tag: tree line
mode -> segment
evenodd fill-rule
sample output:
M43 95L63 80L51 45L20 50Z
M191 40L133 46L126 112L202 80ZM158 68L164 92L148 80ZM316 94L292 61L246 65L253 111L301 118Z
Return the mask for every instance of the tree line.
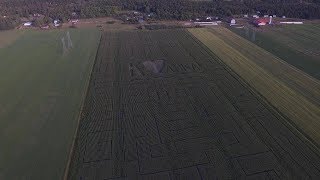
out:
M170 19L185 20L207 15L223 17L245 14L253 14L258 11L262 14L275 14L279 16L285 16L294 18L315 19L320 18L320 0L237 0L229 1L217 0L205 1L183 0L0 0L0 29L8 29L12 28L18 24L21 17L29 17L30 14L38 13L43 15L48 19L59 19L63 22L72 17L72 13L76 13L78 18L89 18L105 16L116 16L118 11L125 10L134 10L146 13L154 13L157 19ZM2 17L7 15L7 18Z

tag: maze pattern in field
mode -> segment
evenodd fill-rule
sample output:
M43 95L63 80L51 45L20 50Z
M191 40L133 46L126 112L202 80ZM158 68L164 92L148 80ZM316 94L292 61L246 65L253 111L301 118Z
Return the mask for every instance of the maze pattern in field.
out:
M296 131L289 129L281 122L285 120L256 96L252 91L247 88L241 80L196 40L185 31L181 30L162 30L160 31L132 32L109 32L104 34L100 47L82 114L69 173L69 179L89 180L94 179L243 179L311 179L320 176L320 158L303 138L297 135ZM143 62L150 61L155 63L155 60L163 60L163 65L159 70L154 72L147 70Z

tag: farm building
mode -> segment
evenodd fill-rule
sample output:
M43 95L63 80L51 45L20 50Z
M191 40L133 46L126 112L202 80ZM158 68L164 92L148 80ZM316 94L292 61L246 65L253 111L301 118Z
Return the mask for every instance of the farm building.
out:
M280 24L303 24L303 22L280 22Z
M60 26L60 20L54 20L54 26L56 27Z
M209 26L218 25L218 23L216 22L193 22L197 25L204 26Z
M236 20L235 19L231 19L230 23L230 27L231 26L236 24Z
M207 21L211 21L212 19L213 18L209 16L207 17L206 18Z
M23 25L23 26L28 27L30 27L32 24L32 22L25 22Z
M269 22L269 18L259 18L253 21L253 23L254 25L259 26L263 26L268 24Z

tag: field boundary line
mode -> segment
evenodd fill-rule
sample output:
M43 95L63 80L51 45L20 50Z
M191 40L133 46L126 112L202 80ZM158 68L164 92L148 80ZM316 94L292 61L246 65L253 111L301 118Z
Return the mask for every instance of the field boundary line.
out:
M93 70L95 65L96 65L97 56L100 48L102 36L101 32L98 33L100 33L99 42L95 55L94 62L92 65L92 67L90 69L89 76L86 81L85 88L85 89L82 95L81 102L80 110L78 116L76 128L75 133L73 137L72 144L69 152L68 159L66 166L64 170L63 180L67 180L69 175L69 171L71 163L73 152L74 154L74 150L75 142L77 138L79 126L80 125L81 115L83 111L84 105L87 95L87 94L90 84L92 77Z
M187 30L190 35L199 45L205 49L211 57L217 60L222 64L227 71L232 72L231 74L235 75L242 85L247 87L251 93L255 94L258 98L258 100L264 104L265 104L269 105L268 109L280 116L282 120L283 119L287 121L281 121L284 126L285 126L291 130L291 132L297 136L297 138L301 139L303 142L307 142L306 144L316 155L320 157L320 145L317 143L307 134L300 128L289 118L273 105L259 92L254 88L244 79L230 67L219 57L213 52L202 42L190 32Z

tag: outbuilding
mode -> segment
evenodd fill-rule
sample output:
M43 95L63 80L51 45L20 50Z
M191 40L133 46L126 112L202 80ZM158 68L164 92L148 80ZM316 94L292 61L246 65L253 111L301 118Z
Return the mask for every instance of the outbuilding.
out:
M280 22L280 24L303 24L303 22Z
M231 26L236 24L236 20L235 19L231 19L230 23L230 27Z
M195 22L194 24L202 26L215 26L219 24L216 22Z
M23 26L28 27L30 27L32 24L32 22L25 22L23 25Z
M54 20L54 26L56 27L60 26L60 20L56 20L58 19Z
M254 21L253 23L257 26L263 26L268 24L269 23L269 19L267 18L259 18L255 20Z

